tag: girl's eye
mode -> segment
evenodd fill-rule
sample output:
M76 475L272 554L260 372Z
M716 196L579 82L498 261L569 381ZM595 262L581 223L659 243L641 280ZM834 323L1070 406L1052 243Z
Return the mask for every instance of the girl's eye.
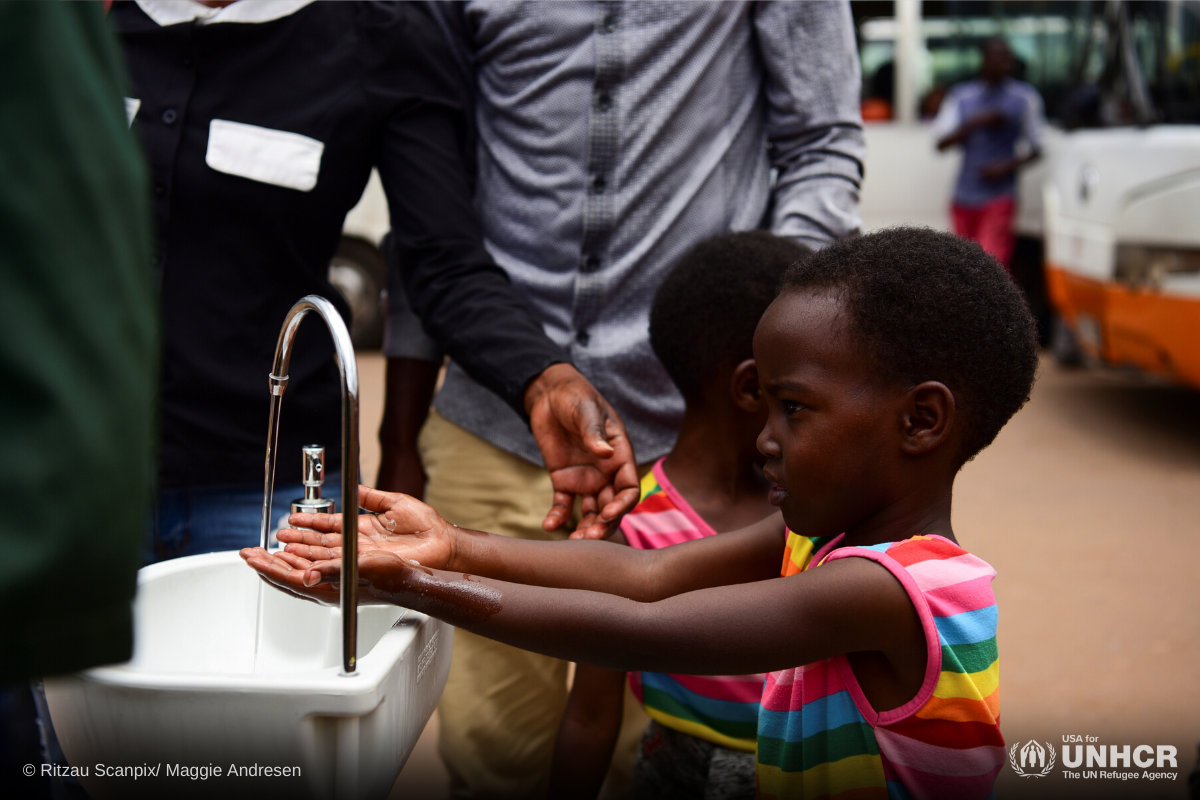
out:
M786 415L790 416L796 414L805 407L802 404L788 401L782 401L782 407Z

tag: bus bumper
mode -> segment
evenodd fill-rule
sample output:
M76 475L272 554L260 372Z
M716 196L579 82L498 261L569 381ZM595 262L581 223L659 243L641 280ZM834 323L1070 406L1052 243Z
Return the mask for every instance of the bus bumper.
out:
M1200 299L1168 294L1150 289L1133 288L1116 282L1099 281L1069 272L1054 264L1046 264L1047 290L1051 303L1072 329L1082 350L1089 356L1114 366L1131 366L1200 389Z

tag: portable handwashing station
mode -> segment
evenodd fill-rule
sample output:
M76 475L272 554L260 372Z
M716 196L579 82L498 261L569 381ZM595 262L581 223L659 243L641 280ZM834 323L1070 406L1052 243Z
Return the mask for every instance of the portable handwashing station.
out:
M212 796L277 796L350 799L385 798L433 711L447 680L453 636L451 626L415 611L389 606L357 606L357 539L344 536L340 609L323 607L266 586L235 552L219 552L162 562L140 569L134 612L134 652L132 661L44 681L51 717L69 764L81 768L80 780L93 798ZM314 311L330 328L342 382L342 509L345 531L358 531L358 377L350 333L331 302L312 294L300 300L287 315L277 345L270 381L271 400L265 473L261 544L268 547L279 417L294 337L304 316Z

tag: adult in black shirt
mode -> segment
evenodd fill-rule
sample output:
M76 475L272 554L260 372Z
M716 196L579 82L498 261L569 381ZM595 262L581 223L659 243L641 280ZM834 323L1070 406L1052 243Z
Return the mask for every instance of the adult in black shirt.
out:
M163 320L159 510L153 559L257 544L268 403L267 379L281 323L290 307L306 293L327 296L347 318L349 309L325 277L346 213L360 198L373 165L382 177L401 263L455 277L445 289L464 310L465 323L491 326L508 346L484 364L445 339L447 350L524 413L532 412L548 462L559 466L556 502L561 507L574 491L609 500L615 478L634 469L618 416L568 364L483 249L473 211L464 151L468 121L456 75L437 27L418 4L305 2L179 4L142 1L115 4L109 15L124 48L134 84L126 108L146 150L152 174ZM325 443L328 473L339 471L340 388L328 333L312 322L302 326L291 363L278 444L281 484L291 483L287 470L304 443ZM295 490L284 486L276 493L276 519Z

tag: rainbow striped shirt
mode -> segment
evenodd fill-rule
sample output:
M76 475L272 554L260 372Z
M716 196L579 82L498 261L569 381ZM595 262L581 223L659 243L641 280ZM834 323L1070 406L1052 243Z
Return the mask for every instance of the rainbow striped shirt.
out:
M761 798L951 798L958 800L989 797L1006 754L999 726L998 656L996 642L997 608L991 585L995 569L941 536L915 536L908 540L865 547L838 548L841 536L822 548L805 567L797 567L789 551L782 568L785 576L845 557L866 557L886 567L903 584L922 622L929 647L925 680L916 698L896 709L877 714L866 700L844 655L767 676L758 728L757 773L758 793Z
M629 674L631 689L650 717L665 726L727 748L750 752L755 751L759 709L765 675L761 674L737 676L696 676L643 672ZM641 481L641 502L622 520L621 529L630 546L640 549L656 549L717 534L673 487L663 470L661 458ZM795 558L803 562L805 553L812 555L813 543L804 537L796 537Z

